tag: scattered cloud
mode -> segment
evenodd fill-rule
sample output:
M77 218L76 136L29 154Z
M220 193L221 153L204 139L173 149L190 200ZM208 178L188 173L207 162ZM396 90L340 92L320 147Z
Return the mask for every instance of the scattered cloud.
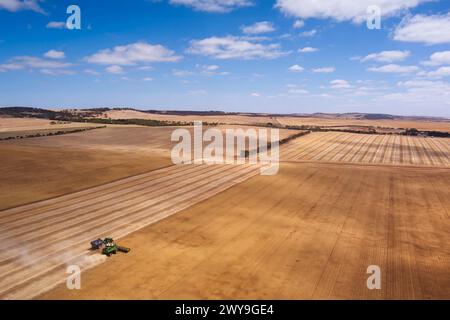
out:
M304 68L297 64L295 64L288 68L289 71L292 72L296 73L301 72L305 69Z
M225 37L212 37L200 40L191 40L190 47L186 52L193 54L200 55L222 60L227 59L242 59L244 60L261 58L264 59L274 59L288 54L288 52L283 52L281 49L279 44L263 44L233 36L229 36Z
M153 81L153 78L149 77L145 77L141 80L146 82Z
M321 67L323 68L318 68L311 70L315 73L331 73L335 72L335 67Z
M45 13L45 12L39 5L40 0L0 0L0 10L3 9L11 12L15 12L25 10L29 10L34 11L40 13Z
M429 1L427 0L360 0L356 1L340 0L277 0L276 7L288 16L292 16L304 19L312 18L327 19L333 19L337 21L351 21L357 23L361 23L367 20L367 8L372 5L376 5L382 8L382 12L384 17L394 16L402 12L407 9L414 8L420 4Z
M319 49L311 47L303 47L305 48L301 48L297 51L300 53L310 53L318 51Z
M106 68L105 69L106 72L113 74L122 74L124 71L122 67L118 65L114 65L110 66Z
M173 69L172 72L173 75L177 77L184 77L193 76L194 74L193 72L186 70L181 70Z
M121 46L117 46L111 49L105 49L85 58L84 60L90 63L104 65L118 65L122 66L131 65L135 65L140 63L171 62L178 62L182 57L175 55L174 51L168 49L161 45L153 45L143 42L139 42Z
M450 65L450 51L441 51L443 52L438 52L434 53L431 55L429 60L427 61L422 62L423 65L428 66L429 66Z
M43 55L47 58L56 59L64 59L65 57L65 53L63 51L51 50L47 52Z
M335 79L330 82L330 87L333 89L348 89L352 87L349 83L348 81L340 79Z
M436 70L428 72L425 74L422 75L433 78L439 78L446 77L450 76L450 67L448 66L444 66L446 67L441 67Z
M409 16L405 18L395 30L393 35L393 39L398 41L409 42L422 43L430 45L450 43L450 12L446 15L429 15L431 16L421 15Z
M273 23L267 21L263 21L261 22L257 22L249 26L245 26L241 27L242 32L246 34L254 35L268 33L275 31L275 27L274 27Z
M373 67L368 69L368 71L383 73L397 73L401 74L417 72L420 70L417 66L403 66L395 64L390 64L379 67Z
M298 29L302 28L302 26L303 28L305 24L303 20L296 20L293 25L293 28Z
M382 52L370 54L360 60L364 62L369 61L385 62L389 63L398 61L402 61L409 57L411 52L407 51L382 51Z
M316 35L317 34L317 30L316 29L312 29L314 30L305 31L300 34L300 36L305 37L312 37Z
M174 5L181 5L190 7L198 11L202 11L216 13L226 13L241 7L248 7L254 5L253 1L247 0L169 0L169 4L170 3Z
M101 73L92 69L86 69L83 71L87 74L93 75L96 76L100 75Z
M38 69L45 73L49 74L49 70L53 70L53 73L65 74L70 71L62 71L73 65L69 63L52 60L42 59L38 57L28 56L19 56L11 59L5 64L0 64L0 72L13 71L17 70L30 69Z
M53 22L49 22L46 26L46 28L53 29L66 29L67 27L65 22L55 21L51 21Z
M217 65L196 65L198 66L196 67L201 69L201 73L208 76L223 75L229 75L229 72L224 71L220 71L220 67Z

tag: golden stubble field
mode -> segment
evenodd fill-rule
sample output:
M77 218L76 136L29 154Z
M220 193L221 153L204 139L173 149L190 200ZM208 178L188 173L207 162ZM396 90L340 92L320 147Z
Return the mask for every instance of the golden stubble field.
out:
M256 176L188 209L121 239L121 243L133 248L132 253L108 259L107 263L82 274L82 289L69 291L64 284L38 298L43 299L429 299L450 299L450 246L449 241L450 171L445 169L412 169L401 167L375 167L310 163L283 163L280 174L274 177ZM370 291L366 288L367 268L370 264L380 266L382 273L382 289Z
M0 142L0 152L5 164L2 168L2 209L18 206L0 213L0 240L9 247L0 253L0 298L47 298L104 299L214 298L291 299L303 298L362 299L370 298L389 299L450 298L450 227L449 222L450 200L448 139L438 139L334 133L315 133L300 138L282 147L281 171L274 177L261 177L256 166L171 166L169 156L171 128L114 127L54 137L46 137ZM122 244L132 247L131 253L107 259L87 250L91 239L113 235ZM66 278L65 267L72 263L83 265L82 290L70 292L63 284L51 289ZM382 272L382 290L369 291L366 286L367 266L380 265ZM282 131L283 138L293 131Z

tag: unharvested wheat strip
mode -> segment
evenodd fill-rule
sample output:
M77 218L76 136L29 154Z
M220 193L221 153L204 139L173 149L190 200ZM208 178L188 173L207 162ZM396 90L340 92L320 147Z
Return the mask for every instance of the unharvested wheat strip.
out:
M310 154L314 153L315 151L320 149L324 145L328 144L331 139L339 138L341 134L335 134L331 135L327 134L325 134L321 135L322 139L317 143L313 144L310 148L307 148L295 155L293 158L297 160L302 160Z
M321 151L312 156L311 160L315 160L315 161L319 160L320 161L321 160L330 153L330 151L334 150L337 147L341 145L347 140L350 138L346 136L344 136L342 140L341 138L338 142L334 142L334 143L330 141L329 145L327 146Z
M74 209L71 214L65 212L52 219L46 219L44 224L40 218L37 222L15 228L11 228L5 232L0 236L0 240L4 241L5 239L12 238L16 244L20 240L29 239L41 234L36 232L41 229L45 229L46 233L58 231L58 228L66 228L68 224L74 225L85 219L101 218L101 213L106 210L109 214L113 208L117 211L139 202L144 201L150 196L154 197L158 195L170 192L190 183L198 181L203 176L210 177L212 170L214 174L218 171L212 166L204 166L210 170L199 170L199 174L192 177L191 176L181 177L178 179L167 179L167 181L161 183L156 187L143 189L142 192L130 193L124 196L115 198L115 201L101 202L88 206L83 202L83 206Z
M231 182L229 187L245 179L258 173L258 169L254 167L245 167L245 171L240 171L232 176L229 175L224 178L212 181L209 186L203 187L196 189L194 193L177 198L177 203L164 206L167 209L171 208L175 213L198 202L211 196L222 190L226 187L223 183L227 181ZM31 267L26 268L22 268L23 272L19 276L17 271L8 277L3 272L0 280L1 288L5 291L16 285L29 280L24 276L33 277L42 275L55 267L54 262L52 266L52 259L45 259L39 268L35 268L37 260L31 263ZM155 208L154 213L161 215L155 219L154 215L145 214L129 216L130 221L119 227L111 227L107 230L102 229L96 230L97 234L106 234L115 236L116 238L121 236L113 231L124 233L125 227L130 226L141 228L149 223L149 218L151 223L169 215L165 213L163 214L164 207ZM87 241L93 236L74 240L72 246ZM189 199L193 199L191 204L185 202ZM84 244L84 251L86 251L86 247ZM63 254L63 257L67 256L67 254ZM128 233L133 231L128 230ZM215 190L217 186L219 189ZM39 259L42 261L42 257Z
M168 200L174 196L170 193L168 193L155 197L145 201L137 202L140 203L122 210L115 210L111 208L106 208L101 214L97 211L92 213L92 220L88 216L84 225L89 228L111 224L112 222L121 218L127 217L127 214L133 214L138 210L152 206ZM26 248L31 251L34 256L40 248L45 249L53 247L48 245L49 237L43 237L43 232L45 235L45 230L38 233L33 233L33 238L36 241L27 240L22 243L27 245ZM83 225L69 225L71 226L51 234L52 243L56 243L53 246L59 246L58 240L66 239L72 235L77 235L80 228L84 230ZM175 192L175 196L190 192L194 188L208 184L208 181L204 182L206 180L198 178L200 180L179 188L174 188ZM16 252L15 247L22 247L21 243L9 244L9 248L1 253L2 259L0 260L0 264L3 264L7 260L11 259L16 256L18 256L13 254ZM212 174L213 178L225 176L231 173L227 172L229 171L233 172L238 170L239 166L229 166L231 167L220 168L220 171ZM107 216L107 221L99 219L104 216ZM93 222L91 221L97 218L97 222ZM62 235L59 239L58 235ZM32 242L32 246L28 244ZM0 268L0 274L2 269Z
M288 160L296 159L294 154L297 154L303 150L313 145L318 141L322 141L323 137L324 136L319 133L315 133L309 135L305 137L307 139L300 139L292 142L292 144L293 148L288 151L284 156Z
M182 178L192 173L200 173L207 170L208 166L200 167L191 167L191 169L187 171L186 170L175 174L170 174L165 177L158 178L153 180L140 182L136 186L122 189L116 186L113 190L118 190L110 193L109 190L102 191L100 195L94 192L92 198L91 196L78 198L75 203L70 199L69 201L65 201L65 196L60 198L60 204L57 208L42 212L42 208L36 212L37 211L31 211L29 216L21 219L12 219L9 221L1 222L4 227L0 227L0 231L13 229L17 226L25 226L44 219L55 218L59 216L74 212L89 206L90 208L103 202L108 205L114 204L120 197L131 193L136 194L143 190L147 191L152 189L148 187L158 188L163 184L167 184L172 179ZM46 220L47 223L50 220ZM115 199L110 201L110 199Z
M351 135L347 135L342 138L343 139L333 143L332 144L334 147L331 152L328 153L323 155L319 160L322 161L332 161L335 156L341 151L343 147L351 143L353 139Z
M71 194L37 202L6 210L0 212L0 224L11 216L18 217L22 215L26 215L33 210L37 208L39 209L48 210L61 206L60 200L63 198L66 201L70 200L77 201L80 197L89 196L93 193L110 190L111 188L140 181L144 179L148 179L157 175L163 175L169 172L185 171L187 166L173 166L175 165L169 167L152 171L150 172L131 177L126 178L119 180L96 187L91 188L76 192Z
M366 137L362 139L362 140L359 144L355 146L357 150L353 150L352 149L353 153L349 159L348 162L353 162L351 163L357 162L355 159L364 153L363 150L367 149L370 144L369 142L372 138L372 136L370 135L366 135Z
M345 153L341 159L338 160L345 162L349 162L349 161L355 152L355 148L357 150L362 146L365 139L367 139L367 136L365 135L356 135L355 138L355 142L353 146L349 146L351 147L345 149Z
M309 150L315 150L319 146L325 145L327 143L327 139L326 134L322 133L316 133L318 139L315 139L309 143L306 147L302 148L299 149L301 150L295 150L297 151L293 154L292 154L291 158L295 160L301 160L301 156L307 153L311 151Z

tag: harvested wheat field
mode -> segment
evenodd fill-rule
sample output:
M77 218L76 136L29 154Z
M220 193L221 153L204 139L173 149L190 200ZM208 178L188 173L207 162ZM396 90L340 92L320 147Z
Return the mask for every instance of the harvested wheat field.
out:
M89 123L67 122L58 121L57 122L45 119L29 118L0 117L0 133L3 133L11 131L31 131L42 130L59 129L63 129L85 127L95 127L99 124Z
M324 298L351 299L450 299L450 219L450 169L441 169L322 164L318 163L283 163L279 175L270 177L256 176L209 199L123 238L120 242L134 249L128 254L115 257L99 266L82 273L82 290L69 290L63 284L38 298L43 299L308 299ZM380 265L382 273L382 290L368 290L366 286L367 275L366 270L369 265Z
M188 165L186 166L172 166L64 196L11 209L0 212L0 239L7 249L0 251L0 298L30 298L60 282L65 280L65 265L76 264L87 268L103 257L88 251L91 239L108 237L119 238L208 198L260 172L259 167L250 165L237 166L233 165L209 166L205 165Z
M446 138L431 138L390 135L352 134L348 133L332 132L323 132L319 133L313 133L295 140L287 148L283 149L281 156L282 160L297 160L314 161L381 164L424 166L445 167L450 167L450 139Z
M170 139L172 133L177 127L123 127L115 126L89 131L62 135L16 140L0 141L0 157L2 161L0 172L3 182L0 186L0 210L20 205L70 193L167 166L172 164L170 152L174 144ZM281 139L298 132L294 130L280 130ZM219 126L215 128L223 131L234 126ZM243 126L244 131L252 127ZM192 132L192 128L186 127L186 129Z
M299 126L303 125L312 126L337 127L340 126L363 126L385 128L400 129L415 128L419 130L430 131L437 131L450 132L450 121L422 120L376 119L377 120L361 119L335 118L296 117L276 117L277 121L282 125Z

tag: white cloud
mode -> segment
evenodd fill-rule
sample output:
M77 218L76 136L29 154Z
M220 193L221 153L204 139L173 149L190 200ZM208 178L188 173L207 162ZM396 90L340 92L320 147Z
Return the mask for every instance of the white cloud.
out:
M100 73L94 70L90 69L86 69L83 71L87 74L93 75L96 76L100 75Z
M348 82L348 81L340 79L335 79L330 82L331 88L336 89L347 89L352 87Z
M168 49L161 45L153 45L142 42L137 42L129 45L117 46L112 49L105 49L85 58L86 62L103 65L135 65L141 63L168 62L178 62L182 57L175 55L174 51Z
M65 53L63 51L51 50L44 54L45 57L53 59L64 59L65 57Z
M333 67L321 67L323 68L318 68L311 70L315 73L331 73L335 72L335 68Z
M149 82L149 81L153 81L153 78L149 77L146 77L142 79L142 81Z
M208 76L223 75L221 76L228 75L229 75L229 72L224 71L220 71L220 67L217 65L197 65L197 67L201 69L201 73Z
M186 70L181 70L173 69L172 72L173 75L178 77L182 77L193 76L194 74L193 72Z
M305 69L304 68L297 64L293 65L287 69L291 72L297 72L295 73L301 72Z
M429 16L421 15L417 15L403 19L402 23L395 29L393 38L398 41L422 43L430 45L437 44L450 43L450 12L446 15L433 15Z
M438 52L434 53L431 55L429 60L427 61L422 62L423 65L430 66L449 65L450 65L450 51L441 51L443 52Z
M109 73L115 74L119 74L123 73L123 68L121 66L117 65L113 65L111 66L110 66L106 68L105 67L105 71L107 71Z
M196 10L201 11L220 13L225 13L241 7L247 7L253 5L253 1L247 0L169 0L170 3L174 5L182 5L190 7Z
M73 64L68 63L51 60L47 60L36 57L30 56L19 56L11 59L6 64L0 64L0 71L10 71L26 69L43 69L47 70L54 69L64 69L69 67Z
M297 51L300 53L310 53L318 51L319 49L311 47L303 47L305 48L301 48Z
M416 72L420 70L417 66L404 66L393 64L390 64L379 67L373 67L368 69L369 71L383 73L398 73L402 74L407 73L411 73Z
M45 13L45 12L38 4L39 0L0 0L0 9L4 9L8 11L15 12L23 10L30 10L41 13Z
M329 18L339 21L352 21L356 23L360 23L366 21L367 17L367 8L372 5L376 5L382 8L382 12L384 17L394 16L400 13L406 9L413 8L420 4L430 0L360 0L356 1L342 0L277 0L276 7L289 16L295 16L303 19L312 18L328 19Z
M65 22L53 21L51 22L49 22L46 26L46 28L55 29L64 29L66 28L66 24Z
M436 78L446 77L450 76L450 67L446 66L445 67L441 67L434 71L428 72L426 75L426 76Z
M275 31L275 26L274 28L273 23L266 21L260 21L262 22L257 22L249 26L245 26L241 27L243 33L248 34L252 34L250 35L269 33Z
M200 40L195 40L191 41L191 45L187 52L193 54L201 55L218 59L245 59L243 60L260 58L267 59L272 59L287 55L289 53L282 51L279 44L264 44L252 42L252 41L233 36L228 36L226 37L212 37Z
M370 54L360 60L364 62L368 61L389 62L387 63L398 61L402 61L406 59L406 58L410 56L410 52L408 51L400 51L396 50L398 51L384 51L377 53Z
M261 95L260 94L255 92L256 93L251 93L250 96L255 97L260 97Z
M303 28L305 24L303 20L296 20L293 25L293 28L298 29L302 28L302 26Z
M312 37L316 35L317 34L317 30L316 29L312 29L314 30L305 31L300 34L300 36L305 37Z

